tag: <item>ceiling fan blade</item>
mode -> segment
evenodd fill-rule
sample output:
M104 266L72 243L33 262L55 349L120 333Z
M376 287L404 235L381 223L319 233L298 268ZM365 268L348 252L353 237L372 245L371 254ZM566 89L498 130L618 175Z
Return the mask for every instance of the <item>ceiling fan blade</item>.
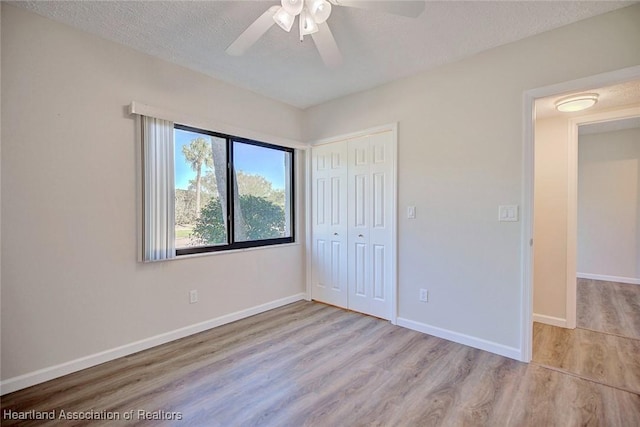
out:
M414 18L422 14L425 9L425 0L405 0L387 1L365 0L329 0L334 4L340 6L354 7L358 8L374 10L391 14Z
M312 38L321 56L323 61L327 67L334 68L340 66L342 63L343 58L330 29L326 22L318 24L318 31L312 34Z
M233 56L239 56L243 54L261 37L275 24L273 17L280 6L272 6L252 23L226 50L226 53Z

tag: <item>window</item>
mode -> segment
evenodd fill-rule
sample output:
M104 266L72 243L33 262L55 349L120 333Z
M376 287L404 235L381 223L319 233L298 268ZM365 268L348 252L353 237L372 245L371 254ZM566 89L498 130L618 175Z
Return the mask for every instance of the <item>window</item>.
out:
M175 241L176 255L182 255L214 251L261 246L293 242L293 149L175 124L174 132L175 208Z

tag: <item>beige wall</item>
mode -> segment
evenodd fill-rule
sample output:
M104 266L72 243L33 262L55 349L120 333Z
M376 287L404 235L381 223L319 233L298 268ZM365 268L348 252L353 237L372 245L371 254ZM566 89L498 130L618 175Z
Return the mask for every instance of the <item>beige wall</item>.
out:
M522 204L523 91L640 64L640 6L633 6L485 52L468 59L370 90L308 109L305 118L305 137L310 140L333 136L394 121L399 121L399 220L398 245L399 314L402 319L518 349L521 341L520 309L522 295L521 240L520 223L499 223L496 218L499 204ZM407 219L405 214L407 205L417 205L417 219ZM419 288L429 289L429 304L418 302Z
M136 262L136 139L134 119L126 113L126 107L132 100L278 137L301 140L301 111L259 96L2 3L2 13L2 367L3 380L113 348L227 314L304 292L304 253L302 245L209 256L146 265ZM187 292L198 288L200 301L190 306Z
M535 126L534 215L534 298L533 311L537 315L554 317L561 320L566 320L567 266L567 237L568 183L568 146L569 124L567 116L536 120Z
M639 280L640 274L640 128L604 133L583 135L579 137L578 186L578 214L577 265L578 273L602 276L611 276Z

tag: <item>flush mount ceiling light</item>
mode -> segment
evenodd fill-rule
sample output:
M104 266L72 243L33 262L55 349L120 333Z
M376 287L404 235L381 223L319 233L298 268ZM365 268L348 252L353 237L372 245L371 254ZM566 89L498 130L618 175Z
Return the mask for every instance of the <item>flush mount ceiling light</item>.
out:
M243 54L276 23L285 31L290 32L293 27L295 19L299 19L299 34L301 42L306 34L311 36L325 64L329 67L338 67L342 62L342 56L331 31L326 21L331 15L332 5L371 9L408 17L417 17L423 12L426 0L385 1L347 0L281 0L281 6L272 6L248 27L226 50L227 55L239 56Z
M561 112L575 112L584 110L589 108L593 106L597 103L599 95L596 93L589 93L585 94L574 95L567 97L559 99L555 104L557 110Z

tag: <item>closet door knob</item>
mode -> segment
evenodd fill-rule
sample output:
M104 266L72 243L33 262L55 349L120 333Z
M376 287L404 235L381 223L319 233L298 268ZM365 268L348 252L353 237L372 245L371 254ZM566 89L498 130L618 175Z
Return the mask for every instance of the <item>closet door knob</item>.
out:
M334 236L338 236L338 233L336 232L333 233Z
M359 234L358 237L363 238L361 237L365 237L361 234Z

